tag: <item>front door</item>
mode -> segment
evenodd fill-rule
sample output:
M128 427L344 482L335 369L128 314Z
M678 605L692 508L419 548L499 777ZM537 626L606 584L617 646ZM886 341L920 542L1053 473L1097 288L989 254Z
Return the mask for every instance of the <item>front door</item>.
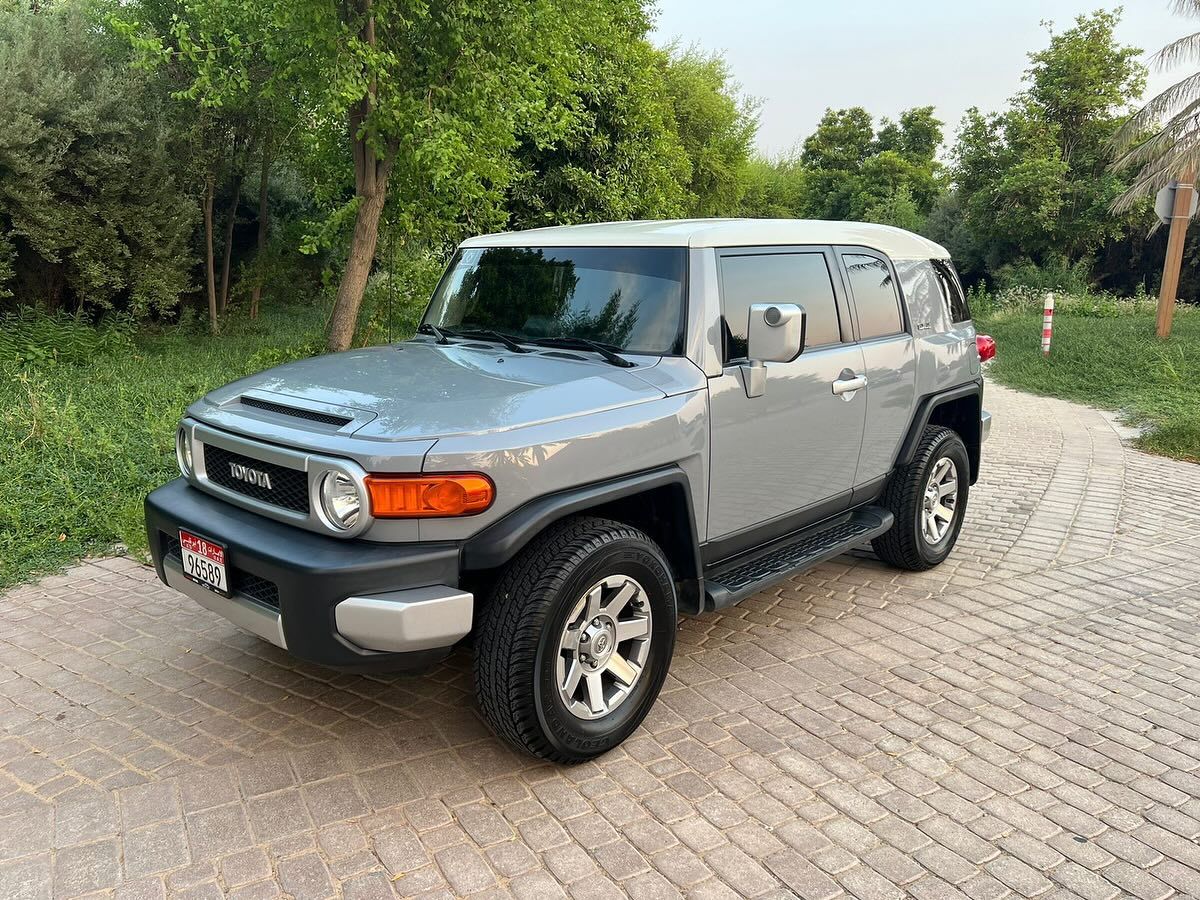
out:
M849 318L831 249L807 247L718 250L723 320L723 374L710 380L711 444L708 540L731 538L756 526L773 524L782 532L846 508L854 481L865 426L866 390L845 391L846 384L864 372L863 353L853 339ZM806 350L791 363L766 363L765 394L748 398L741 366L745 363L750 304L767 302L799 303L806 311Z

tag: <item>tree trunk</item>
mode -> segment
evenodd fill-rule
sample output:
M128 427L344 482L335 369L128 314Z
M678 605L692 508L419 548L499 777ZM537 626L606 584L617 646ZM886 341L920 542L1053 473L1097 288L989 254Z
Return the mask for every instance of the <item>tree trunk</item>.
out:
M372 73L367 91L349 110L348 123L355 174L356 195L359 201L352 240L346 265L330 319L327 347L332 352L347 350L352 342L377 243L379 222L386 200L387 185L396 150L393 145L381 160L367 140L368 120L373 109L377 90L377 81ZM361 32L362 40L372 48L376 46L375 23L371 0L357 0L359 11L366 17Z
M236 223L236 215L245 174L239 171L234 177L233 191L225 230L221 282L219 305L221 313L225 312L228 300L232 250L233 236Z
M210 332L214 335L219 333L217 298L215 283L215 271L213 231L213 213L215 186L215 175L209 174L206 180L203 207L206 249L206 265L208 305L210 320Z
M353 339L363 296L374 258L378 237L379 223L386 199L387 171L375 179L375 189L369 194L361 196L356 216L354 232L345 269L339 287L330 322L327 348L334 352L348 349Z
M269 207L268 197L270 166L269 134L263 141L261 150L262 154L258 211L257 248L256 261L260 266L252 289L249 314L251 319L257 319L263 284L263 274L261 270L268 232Z

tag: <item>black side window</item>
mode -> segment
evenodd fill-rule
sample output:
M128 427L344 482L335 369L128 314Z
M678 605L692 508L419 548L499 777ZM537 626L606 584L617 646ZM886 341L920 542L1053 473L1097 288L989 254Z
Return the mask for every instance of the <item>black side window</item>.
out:
M829 268L824 253L808 252L735 255L723 256L720 261L723 311L724 358L726 362L746 357L750 304L772 302L800 304L807 312L806 333L806 349L840 342L841 336L836 300Z
M864 254L846 253L842 258L848 274L858 319L861 340L897 334L905 330L894 278L889 267L881 258Z
M971 320L971 315L968 304L962 291L960 283L952 264L948 260L940 259L935 259L930 261L936 273L940 289L943 295L951 322L956 324Z

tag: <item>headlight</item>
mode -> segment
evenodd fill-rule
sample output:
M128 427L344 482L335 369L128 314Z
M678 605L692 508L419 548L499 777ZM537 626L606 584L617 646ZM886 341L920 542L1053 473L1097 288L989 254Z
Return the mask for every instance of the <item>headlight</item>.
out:
M347 530L355 526L362 509L363 501L357 485L353 479L340 472L330 471L323 476L319 491L321 506L328 524L339 530Z
M192 456L191 440L187 430L181 427L177 430L176 444L177 463L182 475L186 478L190 478L194 472Z

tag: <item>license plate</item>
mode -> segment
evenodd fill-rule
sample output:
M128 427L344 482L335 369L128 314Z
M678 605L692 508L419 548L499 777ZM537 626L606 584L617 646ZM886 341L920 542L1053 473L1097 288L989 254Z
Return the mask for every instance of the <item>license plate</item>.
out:
M226 553L224 547L193 534L181 530L179 534L183 570L186 577L203 587L227 597L230 596L226 568Z

